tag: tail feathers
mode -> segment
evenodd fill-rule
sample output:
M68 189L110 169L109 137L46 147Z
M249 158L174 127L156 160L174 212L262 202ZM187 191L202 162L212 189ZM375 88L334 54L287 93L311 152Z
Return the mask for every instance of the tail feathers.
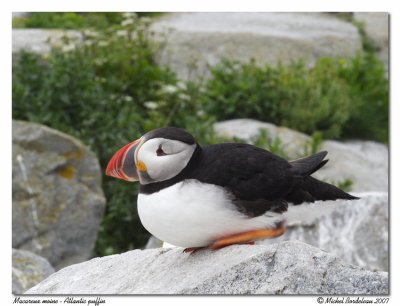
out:
M321 152L290 162L293 171L299 175L299 185L285 197L285 200L294 204L300 204L304 202L313 202L319 200L330 200L345 199L349 200L360 199L349 194L330 184L323 182L312 177L310 175L318 170L326 164L329 160L324 160L327 154L327 151L321 151Z
M313 202L317 200L335 200L339 199L354 200L359 198L351 195L330 184L320 181L312 177L306 177L304 180L303 185L298 189L292 192L287 195L286 200L294 204L300 204L304 202Z
M288 194L285 198L286 201L295 205L296 205L300 204L304 202L315 202L316 199L307 191L300 189L298 189Z
M321 152L293 161L290 162L291 165L293 170L300 174L304 177L306 177L310 175L318 170L325 165L328 161L329 160L323 160L326 156L328 152L326 151L321 151Z

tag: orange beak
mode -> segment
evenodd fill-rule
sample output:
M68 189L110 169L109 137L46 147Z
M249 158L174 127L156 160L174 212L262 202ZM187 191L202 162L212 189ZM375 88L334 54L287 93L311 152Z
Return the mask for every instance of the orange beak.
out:
M120 179L133 182L134 181L138 181L139 179L135 162L135 153L140 143L141 138L126 145L116 152L111 159L108 164L105 172L107 176L111 176Z

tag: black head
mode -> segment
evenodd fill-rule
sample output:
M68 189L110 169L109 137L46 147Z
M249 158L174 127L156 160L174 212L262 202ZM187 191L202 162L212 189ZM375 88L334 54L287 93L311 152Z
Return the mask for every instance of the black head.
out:
M106 174L111 176L129 181L139 181L143 185L165 181L177 176L188 164L198 146L192 135L182 129L173 127L166 127L153 130L144 135L139 139L126 145L114 154L107 167Z
M196 143L194 137L183 129L174 127L163 127L165 128L161 128L155 129L147 133L143 136L146 140L149 140L155 138L161 138L180 141L187 144L191 145Z

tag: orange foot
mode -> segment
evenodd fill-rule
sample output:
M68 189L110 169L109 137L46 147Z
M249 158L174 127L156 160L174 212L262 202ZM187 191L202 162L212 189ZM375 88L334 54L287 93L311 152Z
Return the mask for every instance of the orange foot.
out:
M285 232L286 228L284 224L281 224L279 227L272 229L255 230L223 237L217 240L207 248L215 250L228 246L235 244L254 244L254 240L264 238L274 238L280 236Z

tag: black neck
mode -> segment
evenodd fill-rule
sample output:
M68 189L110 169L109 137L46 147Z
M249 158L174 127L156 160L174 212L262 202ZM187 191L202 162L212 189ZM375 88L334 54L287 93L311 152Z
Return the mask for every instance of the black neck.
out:
M179 174L172 178L164 181L152 183L144 185L140 184L139 192L143 194L151 194L160 191L160 190L171 186L179 182L190 178L193 171L197 165L202 155L202 151L201 147L197 144L192 156L188 164Z

